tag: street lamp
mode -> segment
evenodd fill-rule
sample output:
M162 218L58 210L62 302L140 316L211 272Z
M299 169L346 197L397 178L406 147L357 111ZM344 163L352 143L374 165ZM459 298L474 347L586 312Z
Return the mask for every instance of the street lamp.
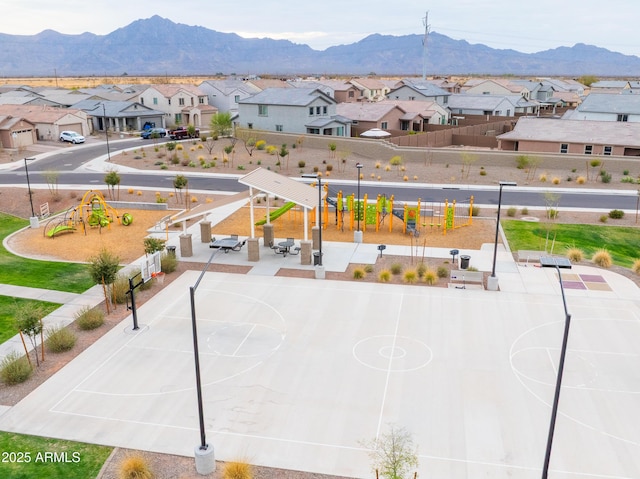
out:
M357 230L354 235L354 242L358 243L362 243L362 233L360 230L360 216L361 212L360 207L360 186L361 170L364 166L360 163L358 163L354 166L356 166L358 172L357 183L357 201L354 209L357 215Z
M302 177L305 178L312 178L318 180L318 220L317 222L319 230L318 233L318 240L319 252L318 250L319 257L318 262L318 266L322 267L322 210L322 185L321 181L322 177L317 174L303 174Z
M542 479L547 479L552 446L559 401L567 346L571 319L571 315L568 311L560 269L561 268L571 269L571 262L565 258L540 257L540 262L542 267L555 267L557 272L561 291L565 317L565 322L563 340L561 348L561 353L558 367L554 398L545 456L542 474Z
M488 278L487 286L489 290L497 291L498 287L498 280L496 276L496 266L497 248L500 224L500 217L502 194L502 190L504 186L517 186L517 183L513 182L505 181L500 181L499 184L499 193L498 204L497 219L495 235L493 258L492 268L492 272L490 278Z
M39 223L34 210L32 195L32 191L30 186L30 182L27 161L32 161L36 158L24 158L25 169L26 177L28 188L28 192L31 210L31 216L30 220L32 229L39 227Z
M102 103L103 115L103 124L105 129L106 141L107 151L108 157L107 161L111 161L110 155L109 140L108 127L106 119L106 112L105 105L106 104Z

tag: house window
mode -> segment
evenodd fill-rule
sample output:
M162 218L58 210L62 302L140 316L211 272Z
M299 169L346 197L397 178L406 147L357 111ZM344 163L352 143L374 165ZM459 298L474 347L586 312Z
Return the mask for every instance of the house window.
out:
M353 120L352 123L354 125L358 125L359 123L359 121L357 120Z
M235 103L238 103L240 100L240 95L235 95L234 98Z
M253 129L253 123L248 123L247 125L248 129Z
M388 129L388 122L381 122L381 129L385 130Z
M182 114L178 113L179 114L175 114L175 121L176 125L178 125L182 123Z
M276 128L276 132L283 132L283 125L276 125L275 128Z
M205 102L205 101L204 97L199 97L199 104L203 105Z
M584 152L585 155L591 155L593 151L593 145L585 145Z
M258 115L261 116L268 116L268 106L266 105L258 105Z
M322 109L323 115L327 115L327 106L323 106Z
M314 114L314 109L313 107L309 107L309 116L313 116Z
M348 93L348 97L350 98L354 98L354 93L353 91L349 91Z
M628 115L626 114L621 114L617 115L617 121L620 122L627 122L628 120Z
M142 96L140 99L140 102L143 106L144 104L144 99Z
M316 115L320 115L321 113L321 108L322 107L318 106L316 108Z
M185 104L185 99L183 98L179 98L179 106L184 106Z
M407 98L411 101L415 101L416 97L414 96L410 96Z
M171 100L169 97L168 101L168 105L171 105Z
M562 143L560 147L560 153L566 154L567 152L568 154L568 146L570 145Z
M603 154L607 156L613 155L612 154L613 146L604 146L603 150Z
M344 127L342 126L336 128L336 135L339 136L345 136Z
M333 130L330 128L326 128L324 129L323 130L323 135L330 136L333 134Z
M308 131L309 134L314 134L318 135L320 134L320 130L316 128L309 128Z
M191 106L194 106L194 98L192 97L191 96L190 101Z
M153 104L156 105L158 104L158 99L159 98L155 97L153 99Z

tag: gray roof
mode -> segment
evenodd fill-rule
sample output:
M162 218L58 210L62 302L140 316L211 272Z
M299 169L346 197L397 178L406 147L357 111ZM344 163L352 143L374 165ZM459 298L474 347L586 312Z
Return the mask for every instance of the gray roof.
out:
M527 117L520 117L513 131L497 136L498 140L508 140L517 141L528 140L545 142L564 143L594 144L614 146L625 146L640 147L640 123L600 121L588 121Z
M402 81L403 85L390 91L387 95L389 97L394 91L404 87L412 89L417 92L426 97L451 96L451 93L431 83L425 81L413 79L403 79Z
M365 103L357 102L339 103L336 107L337 113L353 120L360 121L377 121L385 117L391 111L395 109L397 105L386 102Z
M163 112L149 108L139 103L130 101L119 101L113 102L109 101L89 100L83 100L73 105L73 108L82 110L91 115L99 117L104 116L112 118L136 117L141 116L153 116L164 115Z
M640 114L640 95L625 94L625 95L614 93L609 94L605 93L590 93L583 101L580 105L576 107L576 115L581 112L598 113L621 113L632 114L630 113Z
M320 96L329 103L336 103L335 100L318 89L314 88L268 88L252 96L239 101L240 104L286 105L289 106L306 106L310 104Z
M451 109L458 109L463 108L474 109L491 110L498 106L501 103L506 100L513 104L515 106L516 105L513 100L513 96L497 95L480 95L458 94L454 94L449 97L447 106Z

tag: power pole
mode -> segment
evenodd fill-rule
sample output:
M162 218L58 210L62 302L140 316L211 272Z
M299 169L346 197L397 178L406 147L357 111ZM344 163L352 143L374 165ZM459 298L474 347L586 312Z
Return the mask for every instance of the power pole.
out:
M423 41L422 40L423 46L423 61L422 76L422 80L426 80L427 67L428 47L428 37L430 30L430 26L428 23L428 11L423 19L423 23L425 27L425 31Z

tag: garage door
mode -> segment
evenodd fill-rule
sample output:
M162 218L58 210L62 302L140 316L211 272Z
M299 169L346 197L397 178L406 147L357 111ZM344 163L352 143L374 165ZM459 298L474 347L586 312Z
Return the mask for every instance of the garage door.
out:
M60 125L60 131L73 131L81 135L83 135L82 127L82 123L75 123L77 124Z
M31 129L27 130L21 130L13 131L11 134L13 144L13 148L27 147L33 145L33 139L32 130Z

